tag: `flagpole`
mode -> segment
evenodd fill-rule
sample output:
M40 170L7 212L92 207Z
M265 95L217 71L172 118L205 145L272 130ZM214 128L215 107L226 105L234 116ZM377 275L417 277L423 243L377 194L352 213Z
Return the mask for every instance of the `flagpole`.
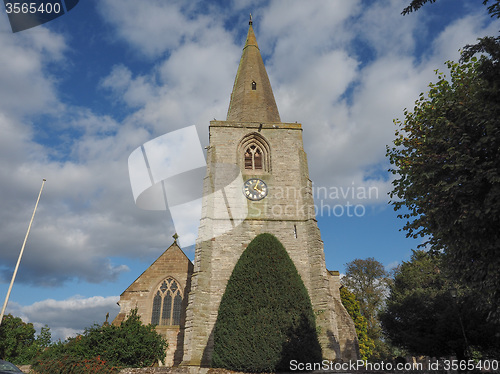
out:
M0 314L0 325L1 325L5 311L8 301L15 279L25 247L30 231L41 195L46 179L43 179L41 187L30 222L28 228L17 262L11 281L2 310Z

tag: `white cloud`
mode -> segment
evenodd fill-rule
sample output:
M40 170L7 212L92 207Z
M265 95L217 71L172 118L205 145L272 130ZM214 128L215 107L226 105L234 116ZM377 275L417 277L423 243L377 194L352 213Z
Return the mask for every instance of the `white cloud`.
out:
M400 264L400 262L398 261L393 261L385 266L385 270L388 272L390 272L397 268Z
M137 139L148 140L148 132L124 126L119 129L115 121L108 116L97 116L87 109L71 108L71 115L62 113L70 119L63 126L83 135L68 139L69 144L56 148L45 147L34 141L35 131L30 123L13 115L0 113L0 176L3 181L2 186L0 220L1 274L4 281L9 279L30 219L42 178L47 179L23 260L23 271L18 274L18 281L40 285L58 285L72 279L79 279L93 283L116 280L119 275L128 270L126 266L111 263L108 256L135 256L139 250L146 255L168 245L168 234L164 228L170 224L168 215L146 214L135 207L130 189L126 160L131 149L136 146ZM130 237L123 235L123 227L129 227L127 231ZM65 146L70 150L68 155L64 150Z
M119 297L115 296L105 297L97 296L86 298L76 295L68 299L60 300L48 299L24 306L14 303L10 303L7 309L7 312L19 317L25 322L31 322L39 333L41 327L48 325L50 329L53 341L64 340L69 337L73 337L78 334L83 332L86 327L90 327L95 324L102 324L105 320L107 312L109 315L109 322L111 322L119 312L119 308L117 304Z
M120 64L113 67L112 71L107 77L102 80L101 86L107 89L111 89L113 93L129 106L133 108L139 108L147 104L151 100L158 97L159 94L158 89L153 81L154 76L138 76L132 79L132 72L124 65Z
M271 1L268 8L260 9L261 18L257 18L256 25L258 30L263 30L257 36L262 53L266 55L272 52L279 56L288 56L292 60L299 60L312 61L325 50L344 45L353 39L353 34L349 31L348 22L361 11L361 4L360 0L344 1L319 0L312 2L277 0ZM290 66L286 63L281 63L281 69L288 73Z
M146 3L132 0L105 0L99 3L98 9L104 19L114 25L119 37L130 43L134 50L138 51L151 58L157 58L170 49L177 49L184 41L201 38L211 26L213 17L203 14L193 14L196 10L195 4L188 4L182 1L169 1L153 0Z
M498 31L499 24L491 23L487 24L488 16L485 11L479 14L473 14L458 20L449 25L441 34L436 37L432 43L432 50L434 54L434 61L439 61L442 63L447 60L453 60L458 61L459 55L458 51L468 44L475 44L478 38L490 35L495 35Z
M63 52L67 49L63 37L42 27L36 31L28 31L17 34L19 37L13 38L4 25L0 31L0 45L2 49L0 56L0 83L0 111L6 114L23 115L38 113L56 113L62 108L57 99L54 75L47 74L46 64L55 61L61 60Z
M370 51L367 53L374 53L374 57L390 55L394 57L402 55L408 55L413 53L416 45L416 33L422 33L422 25L423 19L419 17L404 17L400 15L403 7L401 1L395 0L385 0L372 3L371 6L364 8L360 18L355 22L354 31L358 38Z
M264 37L273 48L268 67L282 119L286 121L297 120L303 124L305 149L308 154L310 176L318 186L345 188L352 184L365 189L375 185L380 192L379 199L373 202L386 203L388 199L386 193L392 189L389 176L384 172L389 166L385 157L385 147L394 137L393 119L402 117L404 108L411 108L419 93L426 90L429 82L434 79L434 69L443 67L445 59L458 59L458 49L478 36L495 33L493 26L484 27L484 17L472 16L452 22L441 34L429 35L425 58L417 58L414 53L426 21L421 17L402 17L400 1L383 1L359 8L359 4L345 5L340 16L334 16L329 7L340 6L336 1L327 5L314 3L323 10L320 16L313 16L315 9L304 9L296 3L272 2L262 27L270 34ZM273 9L280 12L279 21L274 22Z
M42 178L47 181L23 263L25 270L19 277L23 282L52 285L75 279L87 282L113 281L128 268L109 259L115 256L132 257L151 256L170 244L173 227L169 216L163 212L140 211L134 204L127 168L128 155L143 143L167 132L196 124L202 145L208 143L208 124L213 118L225 119L231 91L244 41L243 25L231 31L224 27L231 17L246 18L234 12L247 6L241 2L232 2L232 8L205 7L202 13L197 2L164 1L102 0L97 8L112 28L112 36L127 44L135 58L154 62L150 71L139 71L133 61L115 61L97 89L110 93L115 105L123 106L129 115L123 119L113 115L113 108L106 114L98 114L90 107L77 107L64 102L51 66L56 61L60 67L68 58L66 41L60 34L41 27L19 34L16 44L10 34L0 33L1 62L0 81L0 205L0 256L5 280L17 256ZM378 188L378 198L369 199L366 204L385 203L390 184L386 173L385 145L392 141L394 129L392 118L401 117L404 108L409 107L434 77L433 70L442 67L445 60L458 58L458 48L480 36L493 33L496 28L485 25L485 17L471 16L452 23L440 35L431 35L421 59L415 58L416 38L425 21L420 17L405 18L400 15L400 1L316 1L312 2L281 0L259 5L254 13L254 23L260 48L264 56L282 120L302 122L310 175L316 186ZM37 127L39 115L50 114L52 135ZM51 138L46 143L36 138L42 135Z

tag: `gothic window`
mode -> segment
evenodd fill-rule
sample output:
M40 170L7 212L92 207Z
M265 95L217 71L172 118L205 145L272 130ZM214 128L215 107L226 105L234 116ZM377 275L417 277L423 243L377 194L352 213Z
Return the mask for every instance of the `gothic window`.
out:
M260 170L263 168L262 161L262 152L260 148L254 144L250 146L246 149L245 156L245 169L254 170Z
M158 325L160 321L162 299L160 291L158 291L154 298L153 302L152 319L151 323L154 325Z
M174 299L173 311L172 316L172 324L175 325L180 325L181 311L182 297L178 294L177 294Z
M246 170L251 170L259 172L270 172L270 150L267 142L259 133L252 133L243 138L238 148L241 159L242 167Z
M177 282L172 278L166 278L158 288L153 300L151 324L156 325L171 325L175 326L180 325L180 321L182 302L182 296L180 288Z
M255 81L252 81L252 90L256 90L256 87L257 85Z

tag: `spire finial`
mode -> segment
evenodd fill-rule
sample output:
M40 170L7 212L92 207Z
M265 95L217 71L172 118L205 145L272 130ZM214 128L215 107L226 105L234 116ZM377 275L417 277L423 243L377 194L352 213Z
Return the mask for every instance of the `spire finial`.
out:
M249 21L249 25L252 25L253 23L252 18L252 14L250 13Z
M176 243L178 238L179 237L177 233L173 233L175 234L172 236L174 239L174 243Z

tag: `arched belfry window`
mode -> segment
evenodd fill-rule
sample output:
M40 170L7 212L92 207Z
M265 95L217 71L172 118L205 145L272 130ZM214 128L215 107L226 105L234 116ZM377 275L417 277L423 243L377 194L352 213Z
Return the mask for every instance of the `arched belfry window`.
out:
M253 144L246 149L244 157L245 157L245 169L250 170L262 170L263 166L262 161L262 150L257 145Z
M252 133L244 137L240 143L238 149L239 158L242 166L246 171L265 172L270 172L270 147L266 140L258 133Z
M169 277L164 280L157 289L154 296L153 301L151 324L156 325L174 325L172 326L180 325L182 302L182 293L179 284L173 278Z

